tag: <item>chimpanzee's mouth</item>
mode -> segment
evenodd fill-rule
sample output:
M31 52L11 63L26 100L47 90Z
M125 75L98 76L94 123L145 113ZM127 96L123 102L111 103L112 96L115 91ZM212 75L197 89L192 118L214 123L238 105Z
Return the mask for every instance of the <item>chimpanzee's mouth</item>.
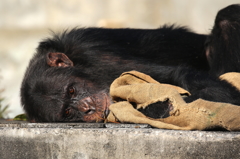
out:
M108 118L107 117L109 114L110 113L109 106L113 103L110 96L104 93L105 95L105 101L106 101L105 105L104 118Z

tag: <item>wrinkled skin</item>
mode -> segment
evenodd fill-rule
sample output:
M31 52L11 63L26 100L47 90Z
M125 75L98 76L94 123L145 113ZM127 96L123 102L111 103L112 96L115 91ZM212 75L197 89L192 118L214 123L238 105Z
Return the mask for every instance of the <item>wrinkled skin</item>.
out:
M86 28L74 29L52 37L41 42L37 48L37 52L31 60L27 69L22 83L21 92L21 99L23 107L28 117L31 122L102 122L109 112L108 108L112 101L108 93L110 84L116 78L123 72L127 71L136 70L147 74L151 76L159 82L173 84L184 88L190 92L192 95L183 99L187 102L191 102L199 98L212 101L222 102L226 102L240 105L240 94L238 90L225 81L219 81L218 76L224 73L232 71L239 72L240 28L240 5L234 5L221 10L217 15L213 29L209 36L192 33L192 32L185 28L169 26L163 26L162 28L150 30L145 29L118 29ZM159 102L152 105L145 110L139 110L151 117L156 118L168 116L171 106L169 102L161 103Z

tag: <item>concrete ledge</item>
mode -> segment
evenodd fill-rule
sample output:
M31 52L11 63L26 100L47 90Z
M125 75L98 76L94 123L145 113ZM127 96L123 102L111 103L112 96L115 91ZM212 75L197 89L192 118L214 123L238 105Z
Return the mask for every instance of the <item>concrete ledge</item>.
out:
M0 124L0 159L23 159L27 158L32 159L50 159L94 159L92 158L101 159L127 159L164 158L219 158L240 158L240 132L224 132L202 131L182 131L166 130L149 128L148 125L140 124L106 124L69 123L21 123L4 123Z

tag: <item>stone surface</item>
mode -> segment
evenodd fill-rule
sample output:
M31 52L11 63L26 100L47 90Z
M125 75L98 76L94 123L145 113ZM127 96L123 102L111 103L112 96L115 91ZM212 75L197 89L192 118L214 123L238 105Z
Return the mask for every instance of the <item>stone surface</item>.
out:
M106 124L78 123L29 123L13 122L11 123L4 123L0 124L0 153L1 159L21 159L25 158L44 159L97 159L126 159L165 158L181 158L185 159L190 158L214 158L218 159L225 158L240 158L240 132L232 132L196 131L178 131L149 128L145 125L125 124L110 124L113 126L107 126Z

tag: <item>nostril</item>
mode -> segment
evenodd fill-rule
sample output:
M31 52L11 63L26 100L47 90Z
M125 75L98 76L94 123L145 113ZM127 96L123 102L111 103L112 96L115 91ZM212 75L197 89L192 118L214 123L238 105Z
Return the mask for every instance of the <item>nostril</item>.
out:
M96 112L96 108L94 106L90 105L89 104L89 109L84 113L89 115L92 114Z
M89 110L84 113L87 114L89 115L95 113L95 110L89 109Z

